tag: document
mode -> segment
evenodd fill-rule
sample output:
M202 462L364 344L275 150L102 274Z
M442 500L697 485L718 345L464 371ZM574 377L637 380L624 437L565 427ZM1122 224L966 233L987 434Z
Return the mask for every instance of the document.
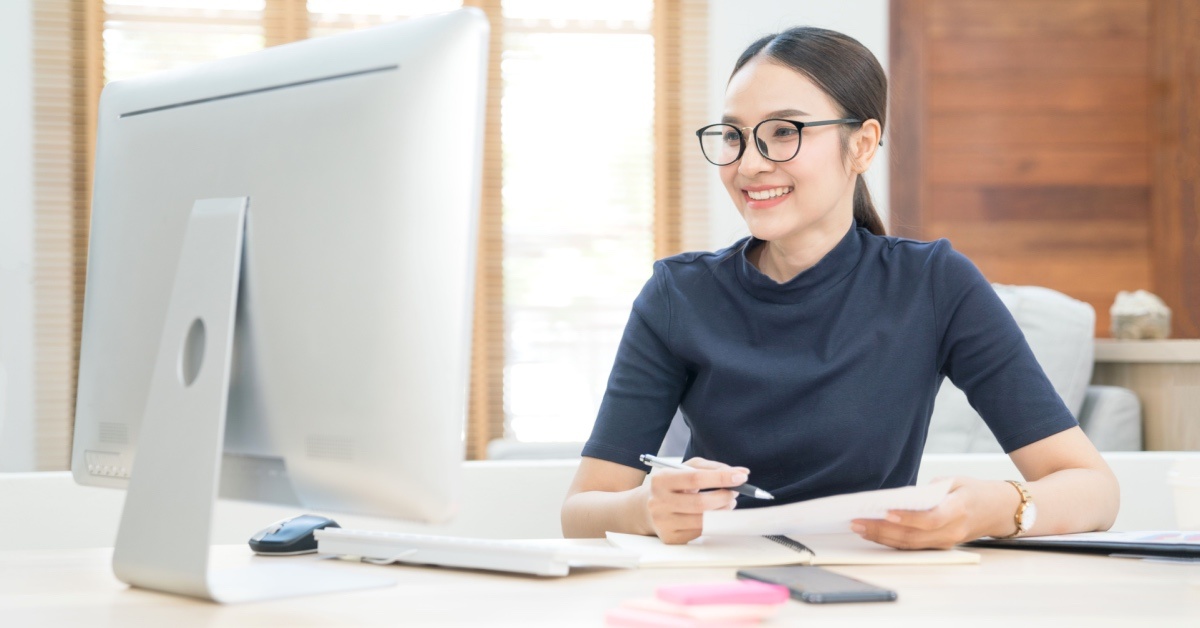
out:
M639 567L740 567L802 564L821 565L914 565L975 564L981 561L978 554L957 550L899 550L870 542L852 533L808 535L802 538L772 538L761 536L703 536L687 544L667 545L656 537L609 532L606 537L615 547L639 554Z
M949 479L924 485L867 491L826 497L783 505L739 510L706 512L703 517L703 536L708 537L734 535L805 535L849 532L851 519L883 519L889 510L928 510L938 505L948 494L951 484Z

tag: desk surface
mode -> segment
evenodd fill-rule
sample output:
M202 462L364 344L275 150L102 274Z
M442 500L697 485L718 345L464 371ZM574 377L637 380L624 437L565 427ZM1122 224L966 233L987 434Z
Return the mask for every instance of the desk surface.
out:
M579 570L564 578L541 578L408 566L377 566L338 560L321 561L321 568L368 570L393 576L400 584L384 589L224 606L129 588L115 579L110 570L111 549L0 552L0 615L5 626L322 626L337 625L472 626L601 626L605 611L628 598L649 596L661 584L726 580L734 577L734 569ZM900 626L954 625L1019 627L1038 626L1195 626L1200 614L1200 565L1054 553L983 549L981 565L839 567L834 570L898 590L898 603L817 605L789 602L781 614L763 626L873 625ZM228 566L281 559L252 557L243 546L214 547L214 561Z

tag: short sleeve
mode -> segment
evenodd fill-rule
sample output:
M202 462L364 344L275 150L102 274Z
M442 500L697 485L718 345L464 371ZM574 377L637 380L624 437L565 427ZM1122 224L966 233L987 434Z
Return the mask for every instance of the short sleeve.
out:
M931 259L934 307L939 339L938 370L965 392L970 403L985 421L1006 453L1075 426L1076 422L1038 363L1013 317L989 283L971 261L951 248L949 242L942 240L937 243Z
M682 361L673 354L669 346L671 311L666 285L669 280L665 263L657 262L653 275L635 301L621 340L591 436L583 448L582 455L606 460L640 469L645 468L639 460L641 454L657 452L667 431L687 385L688 373Z

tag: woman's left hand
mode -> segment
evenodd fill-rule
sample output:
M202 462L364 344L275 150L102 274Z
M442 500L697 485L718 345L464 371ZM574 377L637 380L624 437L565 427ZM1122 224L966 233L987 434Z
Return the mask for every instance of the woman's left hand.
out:
M953 478L949 494L937 507L926 511L914 511L896 510L890 511L886 519L857 519L852 521L851 529L865 539L899 549L946 549L984 535L974 532L981 527L979 521L973 520L973 516L987 515L988 505L985 496L989 491L986 482L969 478Z

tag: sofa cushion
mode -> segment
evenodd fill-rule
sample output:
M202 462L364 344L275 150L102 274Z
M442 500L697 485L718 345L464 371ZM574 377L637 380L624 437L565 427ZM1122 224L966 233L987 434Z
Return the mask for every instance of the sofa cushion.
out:
M995 290L1020 327L1033 353L1055 389L1074 416L1080 415L1087 387L1091 379L1094 357L1094 335L1095 313L1090 305L1053 290L1041 287L992 284ZM970 405L964 393L946 379L937 395L925 452L998 452L1003 451L983 421Z
M1081 427L1098 450L1103 451L1141 451L1143 447L1142 432L1141 405L1137 395L1130 389L1113 386L1090 385L1087 390L1079 419Z

